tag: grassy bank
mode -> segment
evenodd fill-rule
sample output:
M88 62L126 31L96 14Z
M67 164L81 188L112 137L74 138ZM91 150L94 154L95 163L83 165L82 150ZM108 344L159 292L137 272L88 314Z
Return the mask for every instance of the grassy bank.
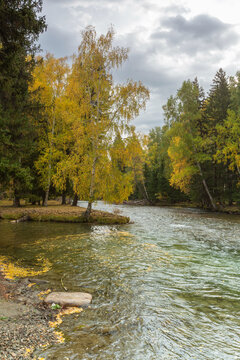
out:
M184 208L197 208L212 212L222 213L227 214L236 215L240 215L240 205L235 204L231 205L225 205L225 206L217 204L217 210L214 210L209 207L205 207L201 206L201 204L190 202L181 202L173 203L165 201L160 201L152 203L149 202L145 200L130 200L124 202L124 205L141 206L150 206L163 207Z
M19 208L15 208L7 205L2 205L0 202L0 218L10 220L18 220L24 218L29 221L43 221L79 223L86 223L86 220L84 213L86 209L81 207L73 207L69 205L49 205L48 207L34 206L28 206L26 205ZM129 218L116 214L109 213L101 211L93 210L90 217L87 222L87 223L104 224L125 224L129 222Z

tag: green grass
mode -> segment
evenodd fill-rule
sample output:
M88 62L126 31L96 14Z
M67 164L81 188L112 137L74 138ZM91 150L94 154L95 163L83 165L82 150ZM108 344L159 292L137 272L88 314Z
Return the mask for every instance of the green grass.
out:
M84 215L86 209L78 207L64 206L59 205L57 206L52 205L47 207L35 206L25 206L18 208L7 206L0 207L0 218L8 220L16 220L20 219L25 216L28 216L28 221L51 222L58 222L79 223L102 224L106 225L119 224L125 224L129 222L129 218L117 214L113 214L101 211L94 210L91 215L87 220Z
M8 317L4 317L0 316L0 321L8 320Z

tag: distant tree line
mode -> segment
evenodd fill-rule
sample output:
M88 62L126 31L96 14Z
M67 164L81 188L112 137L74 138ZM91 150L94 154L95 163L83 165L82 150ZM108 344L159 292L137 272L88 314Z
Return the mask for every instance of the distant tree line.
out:
M203 90L200 86L197 79L184 81L176 96L171 96L163 107L165 122L164 126L150 130L144 174L147 191L152 202L164 202L171 203L187 200L204 207L215 209L227 205L240 202L240 140L240 72L233 77L227 77L223 70L219 69L213 80L209 93L205 95Z

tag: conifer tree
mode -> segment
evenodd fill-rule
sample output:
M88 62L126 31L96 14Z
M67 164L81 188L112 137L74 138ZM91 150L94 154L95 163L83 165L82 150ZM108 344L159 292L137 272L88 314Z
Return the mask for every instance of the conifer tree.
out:
M224 122L227 117L227 115L231 100L231 95L229 87L229 81L224 70L220 68L217 72L213 80L212 84L207 100L207 104L204 116L206 117L207 125L207 130L209 139L211 139L211 148L209 151L213 159L212 163L208 165L210 165L207 169L208 174L211 179L211 187L215 198L221 205L224 201L228 193L227 189L232 187L231 180L231 175L228 169L224 164L214 161L214 155L217 151L217 126L221 126Z
M45 30L46 26L44 17L37 15L41 12L42 6L42 1L30 0L1 0L0 3L0 130L0 180L5 189L10 188L14 195L15 205L20 205L19 199L31 186L32 177L30 160L31 150L33 146L34 132L31 122L31 117L34 107L30 99L28 87L31 80L31 73L35 64L34 55L39 47L36 44L39 34Z

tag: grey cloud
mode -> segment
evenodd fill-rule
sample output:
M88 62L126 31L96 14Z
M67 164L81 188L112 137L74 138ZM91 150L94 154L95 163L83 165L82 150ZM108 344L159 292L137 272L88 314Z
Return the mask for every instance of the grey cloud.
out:
M171 73L171 68L166 64L162 62L157 63L153 61L154 45L153 43L146 44L142 44L140 30L145 31L143 29L138 29L139 31L125 35L118 39L118 44L121 46L130 47L129 56L128 60L124 63L121 69L117 71L115 76L119 81L123 81L127 79L127 78L131 78L136 81L141 80L147 87L158 89L156 88L171 87L175 85L178 78L176 77L176 73L173 77Z
M193 37L201 37L205 38L205 37L213 34L215 35L219 33L225 32L230 26L222 22L218 19L207 15L201 14L189 20L180 15L175 16L177 17L172 17L162 20L162 25L169 29L173 29L182 33L186 34L190 33Z
M86 5L95 3L95 4L99 5L102 3L117 3L120 1L118 0L104 0L98 1L100 0L66 0L45 0L46 5L47 4L51 4L56 5L63 4L67 6L78 5ZM126 0L121 0L124 1L128 1Z
M121 78L124 79L129 78L129 76L135 80L140 80L147 86L153 88L158 88L159 86L164 87L168 87L175 84L177 79L171 76L171 72L169 67L165 65L160 63L157 67L152 63L150 54L146 52L130 51L129 59L123 66L121 73Z
M171 94L175 95L184 80L188 79L192 80L197 76L201 84L207 93L213 77L221 65L224 53L216 48L212 51L204 51L209 48L207 44L202 51L196 52L190 57L186 53L187 47L195 46L199 42L190 37L189 44L181 44L183 48L179 47L177 54L175 42L171 43L163 44L153 37L145 44L142 41L141 34L142 28L137 31L119 39L120 44L130 47L129 59L124 65L121 71L118 71L114 78L119 81L123 81L129 77L135 80L140 80L151 89L151 94L154 94L147 107L147 111L135 120L135 125L145 133L147 128L162 125L163 121L162 106ZM217 27L216 32L232 29L227 24ZM159 63L153 60L155 55L158 55ZM210 27L213 33L216 29L212 26L213 22ZM189 26L190 28L196 23L192 21ZM183 31L178 30L181 39ZM176 62L172 61L176 55ZM198 50L201 43L202 39L198 45ZM171 60L167 62L168 57ZM193 52L190 47L189 51ZM196 22L198 25L199 19ZM178 58L181 58L179 63Z
M153 127L162 125L163 121L162 109L162 105L166 103L167 99L170 95L175 93L177 88L179 88L184 78L181 71L173 73L172 68L160 61L157 65L152 58L152 44L143 46L141 42L141 35L138 36L139 33L132 33L121 39L120 41L123 46L125 44L130 46L129 58L119 71L114 73L114 77L117 82L125 82L128 77L136 81L140 80L146 86L151 90L151 98L147 106L146 112L142 112L141 114L134 122L138 129L145 133L151 128Z
M177 5L178 4L174 4L163 8L161 9L167 14L171 13L178 14L189 13L190 11L189 9L183 6Z
M237 43L238 39L237 33L233 29L233 27L225 23L214 17L208 15L202 14L189 19L187 19L181 15L165 18L161 20L161 27L151 35L151 39L160 41L164 47L164 45L170 47L172 52L174 46L175 51L178 51L192 55L205 50L223 50L236 43Z
M72 32L66 29L59 28L50 26L48 26L48 28L47 32L41 35L39 41L40 39L41 48L48 52L52 53L57 57L71 56L76 50L79 44L78 41L80 37L76 32Z
M44 3L45 4L54 4L52 5L66 4L71 5L71 4L76 2L76 0L45 0Z

